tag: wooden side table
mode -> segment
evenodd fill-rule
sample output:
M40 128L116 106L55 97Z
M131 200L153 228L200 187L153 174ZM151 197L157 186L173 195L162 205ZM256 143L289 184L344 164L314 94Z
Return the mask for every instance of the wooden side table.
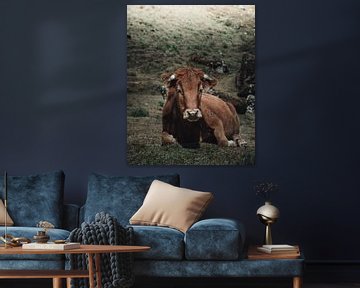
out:
M301 258L301 255L300 250L298 246L298 253L283 253L269 254L262 252L258 251L257 248L259 246L250 246L248 250L247 258L250 260L255 260L253 261L262 260L270 260L274 261L283 259L296 259ZM293 284L292 288L301 288L302 284L302 279L301 275L297 276L293 276L292 279Z
M72 278L89 278L89 288L95 288L95 281L93 275L95 274L97 288L102 288L101 279L101 259L100 254L105 253L115 253L138 252L143 252L148 250L151 248L147 246L103 245L80 245L80 248L76 249L66 250L26 250L21 247L3 248L5 247L0 248L0 254L12 254L16 255L35 254L87 254L89 259L88 266L88 270L12 270L0 270L0 279L16 279L53 278L53 288L58 288L62 287L62 279L68 279L67 283L69 284Z

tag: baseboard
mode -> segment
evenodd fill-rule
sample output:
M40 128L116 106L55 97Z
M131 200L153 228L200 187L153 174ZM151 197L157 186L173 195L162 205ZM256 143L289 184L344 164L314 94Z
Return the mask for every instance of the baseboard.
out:
M360 261L305 261L304 280L307 282L360 282Z

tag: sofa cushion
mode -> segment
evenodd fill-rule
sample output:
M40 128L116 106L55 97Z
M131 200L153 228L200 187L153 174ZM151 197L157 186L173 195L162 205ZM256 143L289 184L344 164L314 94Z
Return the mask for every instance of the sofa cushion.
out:
M63 205L64 177L64 173L60 171L53 172L28 176L8 176L8 211L16 226L35 227L39 221L45 220L55 225L57 228L62 227ZM1 196L3 193L3 185L0 185ZM0 183L3 183L3 175L0 178Z
M36 255L32 254L26 255L28 254L20 255L21 254L13 255L5 255L0 255L0 260L55 260L59 260L64 259L63 255ZM15 237L24 237L30 239L28 240L33 240L33 236L39 231L43 229L39 228L33 227L20 227L7 227L7 233ZM47 233L51 239L49 241L59 240L63 240L67 239L70 233L69 231L61 229L48 229ZM0 235L5 235L5 228L0 226Z
M208 192L201 192L183 188L176 187L172 185L156 180L154 180L150 187L142 205L138 211L131 217L130 222L131 224L140 225L153 225L169 227L177 229L185 233L192 224L199 219L213 198L212 193Z
M152 247L148 252L134 253L135 259L167 260L182 260L184 257L184 234L178 230L170 228L153 226L132 226L134 231L134 245L148 246Z
M96 174L91 174L89 177L87 198L84 207L84 221L89 222L93 221L96 213L101 212L105 212L110 214L116 218L121 225L126 226L129 222L130 217L137 211L142 204L145 196L153 180L158 179L176 186L179 186L179 175L175 174L171 175L149 176L140 177L128 176L108 176Z
M210 219L202 220L194 224L187 232L185 236L185 258L189 260L233 260L238 259L242 250L245 238L245 232L243 225L234 220L228 219L219 219Z
M15 223L13 221L7 212L6 211L6 216L5 215L5 206L2 200L0 198L0 226L4 226L5 224L5 217L6 217L6 224L9 226L11 226Z

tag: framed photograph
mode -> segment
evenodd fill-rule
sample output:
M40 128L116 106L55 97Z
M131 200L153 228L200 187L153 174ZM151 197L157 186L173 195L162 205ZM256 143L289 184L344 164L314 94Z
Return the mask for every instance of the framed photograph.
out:
M237 165L246 166L255 164L255 103L256 99L255 66L255 5L127 5L127 12L127 146L127 159L129 165Z

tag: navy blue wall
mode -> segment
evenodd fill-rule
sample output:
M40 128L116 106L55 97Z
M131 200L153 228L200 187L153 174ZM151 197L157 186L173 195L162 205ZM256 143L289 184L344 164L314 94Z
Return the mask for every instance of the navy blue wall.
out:
M117 175L148 175L178 172L182 178L182 186L214 192L216 198L206 215L238 218L246 224L250 243L261 242L263 229L255 214L262 201L253 194L252 185L255 180L266 178L280 184L280 191L273 199L283 216L273 228L275 242L301 244L309 260L360 260L360 251L357 247L359 238L357 208L360 203L358 175L359 150L358 123L359 98L360 4L356 1L325 1L267 0L250 2L228 1L229 4L256 4L257 74L257 144L256 165L252 167L129 167L126 162L126 9L124 1L80 1L0 0L0 171L7 170L12 175L23 175L63 168L66 174L66 201L81 204L85 200L88 174L93 171ZM190 1L175 1L180 4L194 4ZM139 3L127 1L128 5ZM211 1L200 1L205 5Z

